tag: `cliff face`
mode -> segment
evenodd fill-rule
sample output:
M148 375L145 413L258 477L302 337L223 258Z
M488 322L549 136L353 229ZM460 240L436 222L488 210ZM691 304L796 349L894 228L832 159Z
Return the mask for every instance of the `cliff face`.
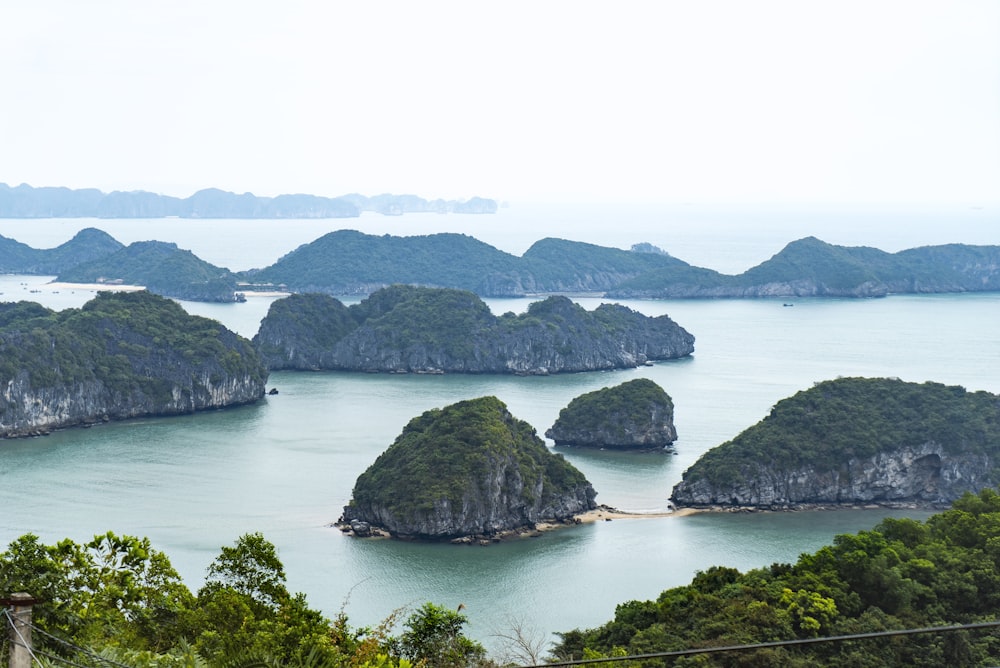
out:
M591 313L564 297L553 297L532 305L526 314L495 317L475 295L462 291L398 286L376 293L358 305L347 308L332 298L297 297L275 302L253 340L270 369L322 369L378 372L455 373L509 373L531 375L635 367L651 360L673 359L692 354L694 337L666 316L651 318L619 305L602 305ZM397 296L377 309L369 306L369 302L382 303L386 294Z
M357 480L351 503L344 509L343 522L365 522L388 530L395 537L442 539L470 536L489 536L530 527L541 521L560 521L596 507L594 490L581 473L560 456L549 452L532 427L510 415L505 405L494 397L482 397L425 413L411 421L389 449Z
M704 453L674 488L670 498L679 506L747 506L768 508L818 504L913 504L930 508L948 504L962 495L1000 483L1000 397L986 392L967 392L964 388L933 383L909 383L895 379L842 378L823 382L777 403L767 417L729 441Z
M213 321L186 315L177 304L147 293L103 294L78 311L72 310L40 319L17 320L6 323L0 334L0 437L31 436L60 428L142 416L180 414L254 402L263 397L267 372L247 341Z
M683 481L674 487L670 500L679 506L696 507L724 506L778 508L815 504L913 504L932 507L948 505L967 492L974 492L996 485L1000 479L994 470L994 463L988 455L981 453L952 456L938 443L928 442L915 447L905 447L864 458L850 460L836 470L807 466L790 469L778 469L762 463L751 464L741 469L742 481L719 487L704 479L689 483Z
M544 434L558 445L566 445L615 449L660 449L668 446L678 438L673 421L673 404L671 398L655 383L647 379L637 379L615 387L605 388L576 397L561 411L555 424Z

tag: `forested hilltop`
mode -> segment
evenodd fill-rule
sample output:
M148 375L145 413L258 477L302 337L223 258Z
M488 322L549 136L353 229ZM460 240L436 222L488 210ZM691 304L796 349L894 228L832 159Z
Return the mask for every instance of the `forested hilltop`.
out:
M273 302L252 341L269 369L330 370L402 373L506 373L530 375L636 367L650 361L685 357L693 352L694 337L667 316L649 317L618 304L603 304L589 312L566 297L554 296L531 304L526 313L494 316L487 305L470 291L397 285L375 292L360 303L348 307L331 296L313 293L293 295Z
M189 314L176 302L142 291L138 292L102 293L80 308L56 312L32 302L0 303L0 408L0 438L33 435L60 428L149 415L172 415L253 402L263 397L267 371L249 342L215 321Z
M1000 599L1000 496L994 488L958 498L951 509L923 521L887 518L872 530L835 537L833 544L812 554L803 554L795 564L777 564L745 572L714 565L697 574L689 585L665 590L654 600L624 602L617 607L613 620L597 628L564 632L554 654L561 660L666 652L984 622L995 622ZM832 642L709 653L675 660L663 665L720 667L811 668L818 666L896 667L993 666L1000 655L1000 638L994 628L977 631L941 632L888 637L854 638Z
M384 194L372 197L356 194L328 197L305 194L285 194L274 197L256 196L249 192L238 194L213 188L203 189L186 198L178 198L145 191L117 191L106 193L96 189L71 189L63 187L35 187L25 184L13 187L0 182L0 218L160 218L164 217L244 219L278 218L282 219L337 218L357 217L364 211L372 211L389 215L420 212L494 213L498 209L495 201L478 197L463 201L437 199L428 200L412 195L398 195Z
M241 292L275 289L343 295L367 295L388 285L403 284L468 290L484 297L517 297L542 294L586 294L620 298L879 297L894 293L940 293L1000 291L1000 246L941 245L889 253L873 248L835 246L811 237L794 241L769 260L736 276L690 265L647 243L639 243L627 250L553 238L540 239L518 258L465 234L447 233L411 236L371 235L352 230L333 231L286 254L270 266L237 272L211 265L170 243L149 240L124 247L100 230L88 229L54 250L36 250L0 235L0 269L9 273L58 274L61 280L142 285L159 294L197 301L235 301Z
M670 497L678 506L716 506L774 508L808 505L873 504L944 507L964 494L1000 484L1000 395L929 382L918 384L887 378L842 378L821 383L777 403L767 417L729 441L706 452L686 471Z

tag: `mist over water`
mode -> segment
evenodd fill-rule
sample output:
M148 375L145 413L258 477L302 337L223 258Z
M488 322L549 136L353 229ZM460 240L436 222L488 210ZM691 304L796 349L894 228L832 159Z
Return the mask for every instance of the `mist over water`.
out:
M268 384L281 392L256 405L183 417L148 419L63 431L41 438L0 442L0 543L31 531L49 543L67 537L82 541L107 530L150 537L195 590L221 547L247 532L260 531L278 546L293 591L305 592L310 603L332 615L343 607L354 625L375 624L399 607L430 601L451 607L465 603L471 635L486 643L514 617L548 633L607 622L620 602L654 598L665 588L688 583L695 572L717 564L745 569L788 561L828 543L835 534L869 528L890 511L858 510L815 513L712 514L614 521L563 529L543 536L483 548L348 539L330 526L350 497L355 478L392 442L409 420L424 411L476 396L495 395L542 434L573 396L642 376L658 382L675 401L676 453L629 454L557 448L593 482L600 503L639 512L664 510L672 487L699 455L759 421L776 402L819 381L842 376L893 376L916 382L931 380L1000 394L1000 294L894 296L874 300L796 299L794 309L772 300L622 301L647 315L667 314L697 337L693 357L637 369L531 378L504 376L405 376L274 372ZM996 211L968 209L934 217L933 212L847 214L841 211L708 214L696 208L519 208L513 205L494 216L414 215L319 221L66 221L0 221L0 233L38 248L59 245L84 226L101 227L124 243L145 239L172 241L211 262L236 269L267 265L292 248L338 228L399 235L459 230L517 255L546 235L624 248L646 240L693 264L735 274L768 258L788 242L811 234L831 243L875 246L889 251L946 241L1000 244ZM31 299L57 309L80 305L94 293L45 285L52 277L0 276L0 300ZM215 318L249 338L272 300L255 296L245 304L183 304L190 312ZM487 300L494 312L523 311L531 300ZM578 301L591 310L604 300L584 297Z

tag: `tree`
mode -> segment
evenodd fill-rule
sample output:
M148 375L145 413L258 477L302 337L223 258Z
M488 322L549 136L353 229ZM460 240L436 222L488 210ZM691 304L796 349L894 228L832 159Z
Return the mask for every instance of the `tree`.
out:
M427 602L418 610L409 616L404 625L407 629L399 639L399 646L402 656L415 662L425 662L430 668L461 667L478 664L484 661L486 655L485 648L479 643L469 639L462 634L462 629L467 622L466 616L446 608Z

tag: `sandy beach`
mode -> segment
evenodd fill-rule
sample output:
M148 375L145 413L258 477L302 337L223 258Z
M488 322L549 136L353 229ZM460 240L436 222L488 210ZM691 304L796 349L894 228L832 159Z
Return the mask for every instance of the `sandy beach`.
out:
M118 284L96 283L76 283L50 282L41 287L54 291L61 290L104 291L138 291L147 289L143 286Z

